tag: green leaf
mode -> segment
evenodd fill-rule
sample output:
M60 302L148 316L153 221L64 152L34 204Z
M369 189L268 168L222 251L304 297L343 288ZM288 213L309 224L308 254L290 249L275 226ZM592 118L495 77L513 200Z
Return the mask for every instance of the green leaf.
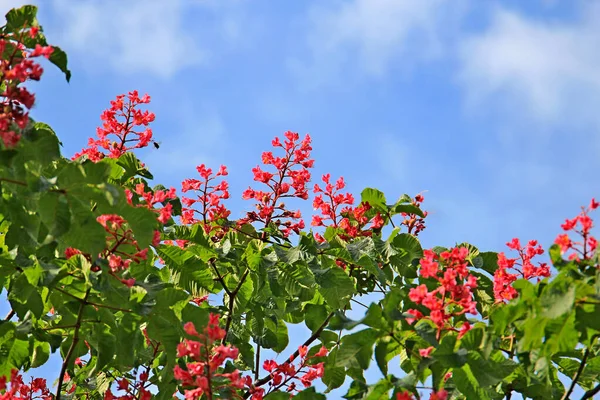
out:
M322 378L322 382L327 386L328 391L338 388L343 385L346 377L346 372L344 367L338 367L334 366L334 360L330 360L329 361L330 357L328 357L328 362L325 363L324 368L324 373Z
M20 370L26 363L29 359L29 342L24 340L18 339L16 337L15 325L13 323L2 321L0 324L0 377L10 374L11 370L14 369Z
M97 351L97 358L95 367L91 375L97 374L105 366L111 362L115 354L116 342L116 337L112 334L111 329L108 325L101 323L93 324L92 335L93 335L89 340L92 345L96 347Z
M488 400L490 398L487 392L483 390L468 364L453 370L453 380L458 390L469 399Z
M60 69L64 74L67 82L70 82L71 75L71 71L67 68L68 61L66 53L58 46L53 46L53 51L49 58L50 62Z
M412 204L397 204L392 207L392 211L396 214L404 213L409 214L413 214L418 216L422 218L426 217L420 207L418 207Z
M380 339L377 344L375 348L375 358L378 366L380 370L384 376L388 374L388 365L390 360L399 355L403 352L404 348L395 340L394 340L389 336Z
M326 307L322 305L307 304L304 309L305 315L305 324L311 331L313 333L320 327L327 318L328 314Z
M440 361L442 365L448 368L457 368L463 366L467 361L467 350L463 348L455 349L457 339L456 336L448 334L444 336L440 344L432 354L433 358Z
M147 329L149 337L159 341L165 347L167 359L173 362L175 361L176 349L183 334L181 322L176 316L173 311L166 309L161 309L160 312L154 312L150 314Z
M576 313L572 312L557 319L549 321L546 327L547 335L546 346L550 354L554 354L558 352L566 352L575 349L575 348L579 342L579 333L575 326L575 319Z
M406 275L411 278L416 277L416 274L414 270L409 270L408 268L414 260L417 260L423 257L423 251L418 239L412 235L405 233L401 233L394 237L392 244L399 254L389 258L393 261L393 262L399 274Z
M341 309L348 303L349 299L355 292L354 284L352 280L341 268L335 266L326 270L313 271L318 285L320 294L324 297L330 307L337 309Z
M326 398L323 394L317 393L314 387L311 387L307 389L300 392L294 396L294 399L299 400L325 400ZM289 394L288 394L286 398L289 399Z
M9 11L6 15L6 27L9 31L14 32L19 32L21 29L31 27L37 24L37 7L32 5L26 5L19 8L14 8Z
M123 368L131 367L134 363L134 357L136 349L143 343L143 337L139 328L137 318L131 313L124 313L116 332L116 346L117 350L116 355L116 362Z
M31 284L24 273L19 275L17 279L15 280L9 293L8 298L11 303L12 308L22 320L27 312L30 311L38 318L40 318L44 309L44 303L37 287Z
M361 193L361 202L368 202L372 207L377 209L381 211L387 212L387 204L385 196L382 192L376 189L370 188L365 188Z
M482 269L492 275L493 275L498 268L497 259L497 253L493 252L482 252L472 261L476 268Z
M50 354L50 345L46 342L34 341L32 355L31 368L36 368L44 364L48 361Z
M59 237L69 231L71 224L71 215L68 203L65 197L58 193L52 192L45 192L40 198L38 212L42 221L46 226L52 236Z
M470 351L468 355L468 364L470 367L473 374L481 387L490 387L494 386L512 373L518 365L514 362L504 358L500 352L496 352L490 359L484 359L482 355L475 351Z
M336 365L339 366L351 367L357 365L365 371L369 366L375 342L379 336L378 332L372 329L366 329L343 337L341 343L340 347L337 353Z
M394 385L387 379L383 379L379 381L374 385L371 385L364 399L367 400L386 400L390 399L389 394Z
M549 318L556 318L572 310L575 302L575 286L570 281L566 281L559 279L554 279L550 284L546 286L541 296L540 300L543 311L543 315Z

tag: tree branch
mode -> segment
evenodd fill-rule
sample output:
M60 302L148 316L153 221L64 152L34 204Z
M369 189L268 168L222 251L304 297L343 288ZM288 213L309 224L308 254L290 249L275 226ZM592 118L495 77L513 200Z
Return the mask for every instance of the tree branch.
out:
M15 316L15 311L11 309L4 319L4 321L8 321L13 318L14 314Z
M84 309L87 304L87 299L91 291L91 288L88 288L84 297L81 301L75 324L75 328L72 342L63 361L61 368L60 374L58 379L58 383L56 393L55 400L61 400L61 393L65 374L72 355L76 346L79 341L79 332Z
M600 384L599 384L595 387L585 392L584 394L581 398L581 400L592 399L595 394L600 393Z
M590 354L590 350L593 343L598 337L600 335L594 335L590 341L590 345L585 351L578 369L574 376L573 375L572 381L569 387L566 391L561 398L561 400L565 400L569 399L577 383L577 381L585 368L587 360Z
M319 338L322 331L326 328L329 323L330 319L334 316L334 312L331 312L327 317L318 329L303 343L303 346L308 346L314 342L315 340ZM257 380L253 383L253 387L258 387L264 385L272 380L272 376L269 375L265 377ZM299 355L299 350L298 349L281 365L292 363ZM243 397L245 399L249 398L251 394L250 392L246 392Z
M232 321L233 317L233 310L235 298L249 274L250 270L249 271L249 267L242 275L238 284L233 291L229 294L228 313L226 321L225 330L225 335L222 340L223 345L226 341L228 336Z

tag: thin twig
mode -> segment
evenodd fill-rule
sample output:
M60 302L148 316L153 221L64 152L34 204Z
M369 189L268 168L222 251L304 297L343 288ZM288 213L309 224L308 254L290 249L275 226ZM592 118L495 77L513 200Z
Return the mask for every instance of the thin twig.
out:
M11 309L4 319L4 321L8 321L13 318L14 315L16 314L14 310Z
M580 364L577 371L573 377L570 385L566 392L565 392L561 398L561 400L565 400L569 399L577 383L577 381L582 373L586 365L587 360L590 354L590 349L594 341L597 339L598 335L594 335L590 343L590 347L586 348Z
M228 313L226 321L225 330L225 335L222 340L222 344L225 344L230 329L233 317L233 310L235 299L245 280L249 274L250 270L246 268L246 270L241 277L239 283L235 288L229 295Z
M63 383L67 368L75 348L79 341L79 332L84 309L87 303L87 298L91 291L90 287L86 292L85 297L81 301L75 324L75 328L73 336L72 342L63 361L60 373L58 380L58 384L55 397L55 400L60 400Z
M581 400L592 399L595 394L600 393L600 384L599 384L595 387L585 392L584 394L581 398Z
M308 346L314 342L315 340L319 338L322 332L327 326L330 320L334 315L334 311L327 316L327 317L321 325L303 344L303 346ZM266 384L272 380L272 376L270 375L265 377L257 380L253 383L253 387L259 387ZM299 355L299 351L298 349L281 365L292 363ZM246 392L243 397L245 399L249 398L251 394L250 392Z
M255 372L254 377L255 381L258 380L259 376L260 366L260 355L261 345L257 343L256 355L255 362Z

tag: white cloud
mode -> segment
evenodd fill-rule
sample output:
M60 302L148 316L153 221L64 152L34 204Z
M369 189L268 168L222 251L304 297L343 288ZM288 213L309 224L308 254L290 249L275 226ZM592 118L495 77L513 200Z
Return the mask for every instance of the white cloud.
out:
M291 61L291 66L295 71L311 75L321 75L323 79L330 79L350 71L375 77L383 76L393 68L414 66L414 60L434 58L443 53L442 32L451 31L454 24L462 13L464 2L459 0L455 1L439 0L353 0L351 1L335 1L327 5L320 3L311 9L309 14L308 39L309 56L306 63L303 58L298 57Z
M85 66L97 71L110 70L125 74L143 73L167 79L172 77L185 68L201 66L214 63L216 58L239 42L247 41L247 36L241 35L245 27L239 25L247 23L242 0L229 1L225 4L211 0L132 0L124 2L117 0L58 0L44 2L32 1L38 4L44 17L42 23L54 43L60 44L69 54L80 53ZM10 5L21 2L13 0ZM2 5L9 0L0 0Z
M514 115L533 117L536 121L548 124L566 124L570 127L593 124L596 128L600 123L598 108L600 104L600 54L597 50L600 42L600 6L596 4L583 7L579 20L562 22L535 19L499 8L494 9L491 25L482 33L463 40L460 51L461 63L460 80L467 90L468 102L471 106L480 105L484 100L501 99Z

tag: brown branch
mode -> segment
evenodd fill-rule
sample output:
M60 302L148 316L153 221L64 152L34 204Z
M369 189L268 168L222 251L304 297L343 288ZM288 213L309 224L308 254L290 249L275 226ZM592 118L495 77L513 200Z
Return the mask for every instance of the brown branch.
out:
M54 287L54 289L79 301L84 301L86 305L91 305L96 307L105 308L117 311L128 312L133 312L132 310L120 308L119 307L102 304L93 302L86 300L87 298L87 294L84 299L82 299L70 293L69 293L62 289L57 287Z
M219 273L217 266L215 265L214 258L212 258L208 262L215 272L217 276L217 281L220 283L227 295L231 296L231 292L225 283L224 280L223 276Z
M4 319L4 321L8 321L13 318L14 315L16 314L14 310L11 309Z
M591 350L590 350L593 343L598 337L600 335L594 335L590 341L590 345L585 351L578 369L573 377L570 385L566 392L565 392L561 398L561 400L565 400L569 399L577 383L577 381L585 368L587 360L590 354Z
M225 335L222 340L222 344L225 344L230 329L233 317L233 310L235 299L242 286L249 274L250 270L249 267L242 275L238 284L233 291L229 294L228 313L226 321L225 330Z
M594 395L600 392L600 384L599 384L595 387L585 392L583 396L582 395L581 400L592 399Z
M77 316L72 342L63 361L61 368L56 391L55 400L61 400L61 393L64 379L69 362L75 348L79 341L79 332L84 309L87 303L87 298L91 292L91 288L87 289L85 296L81 301L81 302Z
M4 182L11 183L23 186L27 186L27 183L25 182L20 181L8 178L0 178L0 182Z
M327 317L318 329L304 342L302 346L308 346L312 344L315 340L319 338L322 332L327 326L330 320L334 315L334 311L327 316ZM272 380L272 376L270 375L265 377L257 380L253 383L253 387L259 387L264 385ZM292 363L299 355L299 351L298 349L281 365ZM243 397L245 399L249 398L251 394L250 392L246 392Z

